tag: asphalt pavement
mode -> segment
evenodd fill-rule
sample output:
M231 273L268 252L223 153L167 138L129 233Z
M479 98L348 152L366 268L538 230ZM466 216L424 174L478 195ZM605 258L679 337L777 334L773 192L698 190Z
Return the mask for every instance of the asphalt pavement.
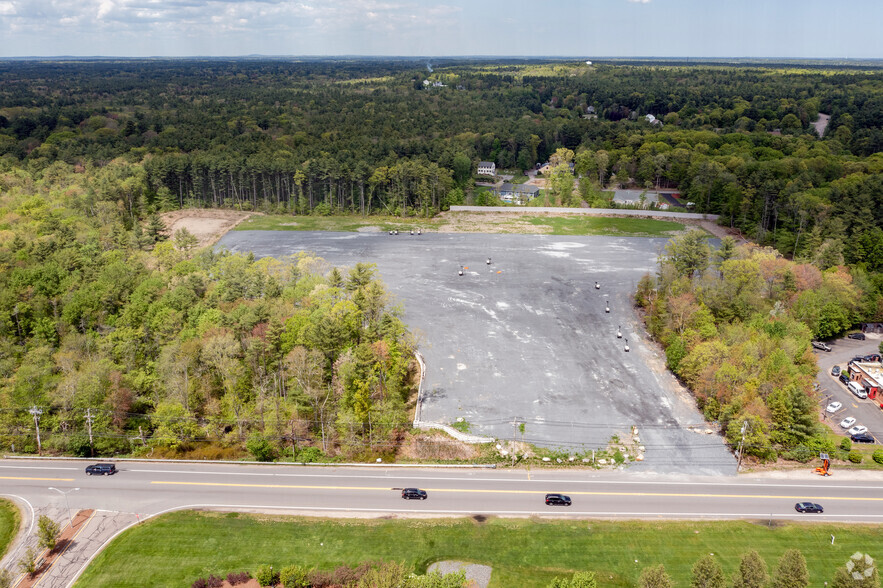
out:
M842 338L828 343L831 348L830 352L815 350L819 367L817 378L820 389L820 414L823 422L831 427L836 434L847 435L846 430L840 427L839 423L846 417L856 417L856 424L868 427L868 432L876 438L878 443L883 439L883 410L879 407L883 399L859 399L848 391L845 385L840 382L837 377L831 375L831 368L838 364L845 373L847 364L853 357L879 353L878 347L881 339L881 334L867 333L865 341ZM825 406L834 401L840 401L844 406L834 414L825 412Z
M311 251L336 266L352 266L361 261L375 264L388 288L404 306L404 320L417 335L427 366L421 420L448 424L464 419L474 434L521 441L520 423L524 423L524 441L587 452L604 447L614 435L624 436L637 426L645 458L631 467L662 473L735 474L735 460L718 436L702 434L706 426L693 401L679 396L668 372L648 368L649 362L661 363L653 347L644 341L644 330L630 302L640 277L654 270L667 239L579 236L454 234L426 233L420 236L410 234L257 231L227 232L217 247L279 258L302 251Z

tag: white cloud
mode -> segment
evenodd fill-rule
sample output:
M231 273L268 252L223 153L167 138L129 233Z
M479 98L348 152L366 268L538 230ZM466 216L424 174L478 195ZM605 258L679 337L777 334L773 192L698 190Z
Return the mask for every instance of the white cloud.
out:
M17 14L15 7L11 1L0 1L0 15L4 16Z
M639 3L644 4L649 3L652 1L650 0L627 0L628 2L633 3Z

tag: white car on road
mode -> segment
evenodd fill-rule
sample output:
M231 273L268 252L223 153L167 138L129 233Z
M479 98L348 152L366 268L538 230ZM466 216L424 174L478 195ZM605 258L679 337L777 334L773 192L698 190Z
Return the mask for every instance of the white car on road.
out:
M868 430L867 426L857 425L849 429L848 433L851 435L858 435L866 433Z
M855 423L857 419L853 417L848 417L846 418L840 422L840 427L847 429L853 426Z
M842 403L838 401L837 401L830 403L826 408L826 412L831 413L835 413L842 408Z

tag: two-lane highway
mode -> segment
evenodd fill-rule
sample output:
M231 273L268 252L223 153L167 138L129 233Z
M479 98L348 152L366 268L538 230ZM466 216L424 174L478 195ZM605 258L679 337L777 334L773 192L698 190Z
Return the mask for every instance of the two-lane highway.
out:
M325 514L337 513L388 514L407 516L480 514L510 516L540 514L554 516L650 518L782 518L883 523L883 481L856 482L812 475L808 469L791 479L735 478L643 475L585 470L522 470L332 467L134 462L118 462L119 473L111 476L87 476L84 471L86 463L60 460L1 460L0 465L0 494L16 495L36 506L63 505L64 497L48 488L80 489L67 495L72 509L89 508L150 515L181 507L204 507ZM807 500L823 504L825 515L805 515L794 512L794 503ZM546 506L542 498L549 491L571 495L572 507ZM399 494L402 487L423 487L430 495L426 501L404 501Z

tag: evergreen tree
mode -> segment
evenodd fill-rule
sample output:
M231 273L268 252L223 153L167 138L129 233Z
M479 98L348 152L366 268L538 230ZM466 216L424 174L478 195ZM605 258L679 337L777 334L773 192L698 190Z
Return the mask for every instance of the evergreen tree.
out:
M774 575L772 584L772 588L806 588L809 584L808 575L805 558L799 550L792 549L786 551L780 560Z
M880 582L877 569L874 560L867 554L857 552L851 556L844 567L837 569L833 582L833 588L880 588Z
M752 550L744 554L741 559L739 569L735 574L733 580L733 588L762 588L766 586L769 581L769 577L766 565L764 561L756 551Z
M661 564L657 566L644 568L639 579L639 588L673 588L672 580L665 570L664 565Z
M692 569L692 575L691 588L726 588L726 583L723 571L718 561L714 557L712 553L699 559L694 565Z

